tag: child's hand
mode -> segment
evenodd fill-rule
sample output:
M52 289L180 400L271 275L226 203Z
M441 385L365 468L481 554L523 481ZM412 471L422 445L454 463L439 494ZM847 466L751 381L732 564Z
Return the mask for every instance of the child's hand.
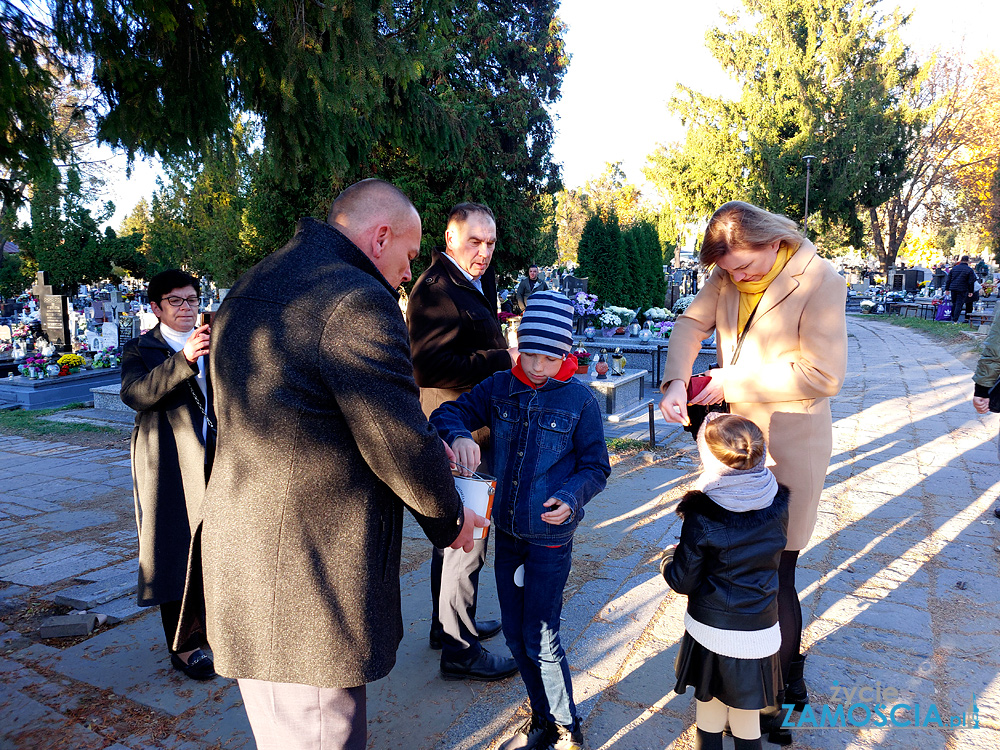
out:
M544 507L553 509L540 515L542 520L553 525L559 525L568 520L571 514L570 506L555 498L551 498L542 504Z
M665 548L661 554L659 565L661 575L663 575L667 566L669 566L673 559L678 545L674 544Z
M457 462L462 466L457 467L461 476L471 476L480 463L481 457L479 445L472 439L463 437L459 437L453 441L452 446Z

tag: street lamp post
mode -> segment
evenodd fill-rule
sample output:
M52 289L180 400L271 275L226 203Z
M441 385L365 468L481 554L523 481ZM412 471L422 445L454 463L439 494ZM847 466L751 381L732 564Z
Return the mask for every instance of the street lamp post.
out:
M807 163L807 174L805 194L804 232L807 240L808 238L809 199L809 192L811 168L811 161L816 158L814 155L807 155L802 158Z

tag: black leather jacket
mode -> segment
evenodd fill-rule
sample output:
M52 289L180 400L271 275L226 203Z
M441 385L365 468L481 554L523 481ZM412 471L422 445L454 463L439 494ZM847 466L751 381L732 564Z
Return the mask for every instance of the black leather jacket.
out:
M715 503L704 493L696 491L686 492L676 511L684 519L679 545L665 551L660 566L662 575L673 590L688 597L688 613L698 622L716 628L745 631L766 629L777 623L778 564L786 544L789 490L781 485L771 506L760 510L741 512L728 511Z

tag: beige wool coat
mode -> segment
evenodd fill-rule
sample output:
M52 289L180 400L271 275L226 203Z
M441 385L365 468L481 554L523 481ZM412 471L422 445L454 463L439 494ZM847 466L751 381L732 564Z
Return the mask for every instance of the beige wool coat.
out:
M838 393L845 377L847 353L845 282L806 240L763 294L735 364L730 364L737 345L739 292L728 273L717 267L683 315L678 318L671 334L662 386L677 379L688 382L702 342L715 330L718 355L725 395L732 412L752 420L764 432L775 478L791 490L787 550L802 550L808 543L816 523L820 497L832 450L832 421L829 399Z

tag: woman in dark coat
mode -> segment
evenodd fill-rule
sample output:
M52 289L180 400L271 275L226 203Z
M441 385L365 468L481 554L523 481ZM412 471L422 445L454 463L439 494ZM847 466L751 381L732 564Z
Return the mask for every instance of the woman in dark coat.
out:
M206 357L209 346L209 326L195 327L198 310L197 280L180 270L169 270L155 276L147 288L152 309L160 322L151 331L127 343L123 351L121 400L137 412L131 443L132 472L139 542L138 605L145 606L159 605L172 665L194 679L208 679L215 676L213 659L202 649L207 645L203 632L187 634L182 643L175 644L191 538L191 519L197 519L211 463L214 427L207 377Z

